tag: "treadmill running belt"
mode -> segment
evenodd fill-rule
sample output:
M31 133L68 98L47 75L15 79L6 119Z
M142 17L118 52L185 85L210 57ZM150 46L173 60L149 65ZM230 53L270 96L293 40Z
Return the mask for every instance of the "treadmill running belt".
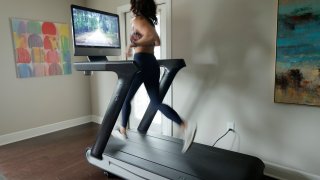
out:
M145 135L132 131L128 131L128 140L125 142L111 137L105 150L104 155L123 161L143 169L170 179L175 179L173 174L182 173L193 179L260 179L263 173L264 165L262 161L255 157L239 153L195 143L191 147L184 155L181 152L183 142L182 140L170 137L158 135Z

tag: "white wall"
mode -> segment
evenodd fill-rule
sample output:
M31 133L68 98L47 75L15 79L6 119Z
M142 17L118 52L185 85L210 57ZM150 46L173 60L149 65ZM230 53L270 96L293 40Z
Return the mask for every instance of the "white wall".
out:
M199 0L195 1L189 0L181 1L173 0L172 49L173 57L183 57L187 62L187 67L178 74L174 86L174 107L186 120L197 121L199 127L195 141L205 144L210 145L226 131L226 125L228 121L234 121L236 126L236 134L230 134L216 145L223 148L257 156L263 160L269 165L274 164L308 173L317 174L320 179L320 143L316 140L320 135L318 128L320 124L320 114L319 107L315 107L299 105L277 104L273 102L273 93L275 73L275 49L277 4L277 0ZM295 179L308 179L297 173L292 176L282 175ZM276 173L268 165L266 173Z
M320 156L318 152L320 145L316 138L320 136L320 131L316 128L320 127L320 112L318 107L282 104L273 103L273 93L275 73L275 52L277 0L267 0L172 0L172 57L185 59L188 65L178 74L174 82L173 97L174 107L183 118L192 121L197 121L198 129L195 141L201 143L210 145L225 132L227 122L234 121L236 125L236 134L229 134L218 143L218 147L256 156L262 159L267 165L265 173L288 179L320 179ZM92 110L94 115L103 116L117 76L111 73L97 73L95 77L91 77L92 93ZM87 6L116 13L116 7L130 1L109 0L108 2L101 0L89 0Z
M30 0L26 1L16 0L0 0L0 19L1 25L0 32L1 36L0 47L0 55L1 59L0 72L0 82L1 86L0 91L0 135L12 133L29 129L79 118L85 116L91 115L90 106L91 108L89 93L90 95L90 86L88 78L84 78L81 72L78 72L73 69L72 75L44 77L22 79L16 78L15 62L10 19L11 17L24 18L34 20L46 20L54 22L70 23L70 4L74 4L85 5L85 0ZM72 57L73 61L77 59Z

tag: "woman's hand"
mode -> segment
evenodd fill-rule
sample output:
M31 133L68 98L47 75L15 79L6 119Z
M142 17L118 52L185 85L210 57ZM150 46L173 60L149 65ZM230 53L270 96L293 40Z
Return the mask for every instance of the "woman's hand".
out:
M126 58L129 59L127 58L132 57L132 47L129 45L126 50Z
M132 56L132 49L135 47L137 47L137 43L136 45L133 41L127 48L126 51L126 56L127 58Z

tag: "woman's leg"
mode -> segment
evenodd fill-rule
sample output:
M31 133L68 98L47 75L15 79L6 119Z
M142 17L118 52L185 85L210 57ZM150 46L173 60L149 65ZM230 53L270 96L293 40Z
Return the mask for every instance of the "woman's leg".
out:
M160 69L159 65L157 61L153 55L139 54L135 55L135 57L138 62L144 62L140 64L142 68L142 76L146 89L151 101L151 104L161 111L164 115L179 125L182 130L183 130L184 134L184 142L182 150L183 153L187 151L192 143L195 135L196 129L196 124L191 123L187 123L180 118L176 111L169 106L165 104L164 105L160 99L159 86Z
M126 129L128 122L131 110L131 101L133 98L135 94L141 85L142 83L142 77L141 73L139 73L135 75L134 79L126 97L124 103L122 107L122 120L121 124L122 128Z
M157 61L154 59L155 62L153 63L148 62L148 68L145 68L143 74L143 80L148 94L152 105L157 107L161 112L163 114L168 118L170 119L179 125L182 125L183 121L182 120L176 111L169 106L165 104L164 105L160 99L159 86L160 68ZM154 61L152 60L151 60L149 61Z

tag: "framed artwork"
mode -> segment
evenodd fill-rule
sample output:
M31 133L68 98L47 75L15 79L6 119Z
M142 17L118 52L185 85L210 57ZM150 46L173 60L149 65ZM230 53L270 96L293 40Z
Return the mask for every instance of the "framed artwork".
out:
M44 76L61 75L71 74L71 65L70 42L70 36L68 24L23 19L13 18L11 20L13 41L15 56L15 61L18 78L40 77Z
M276 50L275 85L274 98L274 102L311 105L320 106L320 5L319 0L278 0L278 12L277 21L278 19L277 31Z

